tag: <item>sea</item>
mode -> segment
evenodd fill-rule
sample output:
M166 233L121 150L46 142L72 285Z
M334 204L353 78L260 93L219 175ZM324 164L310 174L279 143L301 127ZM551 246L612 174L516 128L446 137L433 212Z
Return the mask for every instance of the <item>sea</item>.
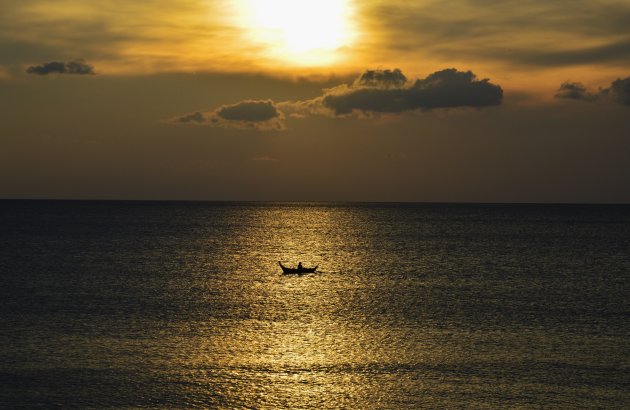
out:
M630 206L595 205L191 202L132 201L40 201L2 200L0 206L0 408L424 409L487 408L630 409ZM315 274L283 275L278 263L319 267Z

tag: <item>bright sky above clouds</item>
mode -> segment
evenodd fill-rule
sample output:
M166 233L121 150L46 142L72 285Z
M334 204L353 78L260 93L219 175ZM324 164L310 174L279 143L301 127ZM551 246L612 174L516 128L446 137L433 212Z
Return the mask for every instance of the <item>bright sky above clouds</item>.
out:
M494 75L512 76L534 71L568 73L579 72L593 81L604 76L613 76L627 65L630 58L630 42L627 25L630 20L629 2L622 0L523 1L507 0L404 1L398 0L318 0L151 0L136 2L117 0L98 1L58 0L53 2L36 0L2 0L1 31L4 65L39 63L49 57L72 59L85 58L98 65L103 73L142 73L155 71L224 70L236 71L259 70L285 72L340 72L357 71L376 66L393 66L416 73L426 73L455 64L481 68Z

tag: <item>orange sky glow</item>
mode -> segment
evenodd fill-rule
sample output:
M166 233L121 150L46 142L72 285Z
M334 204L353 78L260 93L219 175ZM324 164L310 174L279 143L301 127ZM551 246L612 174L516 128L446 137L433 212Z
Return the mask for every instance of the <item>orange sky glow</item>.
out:
M0 0L0 118L5 127L0 138L0 197L58 197L272 199L571 201L630 202L627 162L622 154L629 152L627 116L630 103L630 4L624 0L576 0L571 2L463 0L448 1L359 0L254 0L42 1ZM286 172L282 167L292 157L316 155L322 167Z

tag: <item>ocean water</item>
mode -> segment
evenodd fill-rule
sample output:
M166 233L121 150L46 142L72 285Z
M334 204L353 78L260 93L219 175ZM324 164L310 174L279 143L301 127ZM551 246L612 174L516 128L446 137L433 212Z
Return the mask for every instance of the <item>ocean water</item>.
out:
M185 408L354 408L358 409L441 408L630 408L630 206L393 204L0 201L0 407ZM319 265L317 274L282 275L277 263Z

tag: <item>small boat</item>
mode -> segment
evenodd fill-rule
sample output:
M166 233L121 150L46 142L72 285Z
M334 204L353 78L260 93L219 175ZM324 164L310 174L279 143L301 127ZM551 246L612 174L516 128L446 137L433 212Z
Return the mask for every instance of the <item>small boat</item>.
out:
M297 274L310 273L314 273L319 265L311 268L300 267L302 268L291 268L285 267L280 261L278 262L283 272L283 274Z

